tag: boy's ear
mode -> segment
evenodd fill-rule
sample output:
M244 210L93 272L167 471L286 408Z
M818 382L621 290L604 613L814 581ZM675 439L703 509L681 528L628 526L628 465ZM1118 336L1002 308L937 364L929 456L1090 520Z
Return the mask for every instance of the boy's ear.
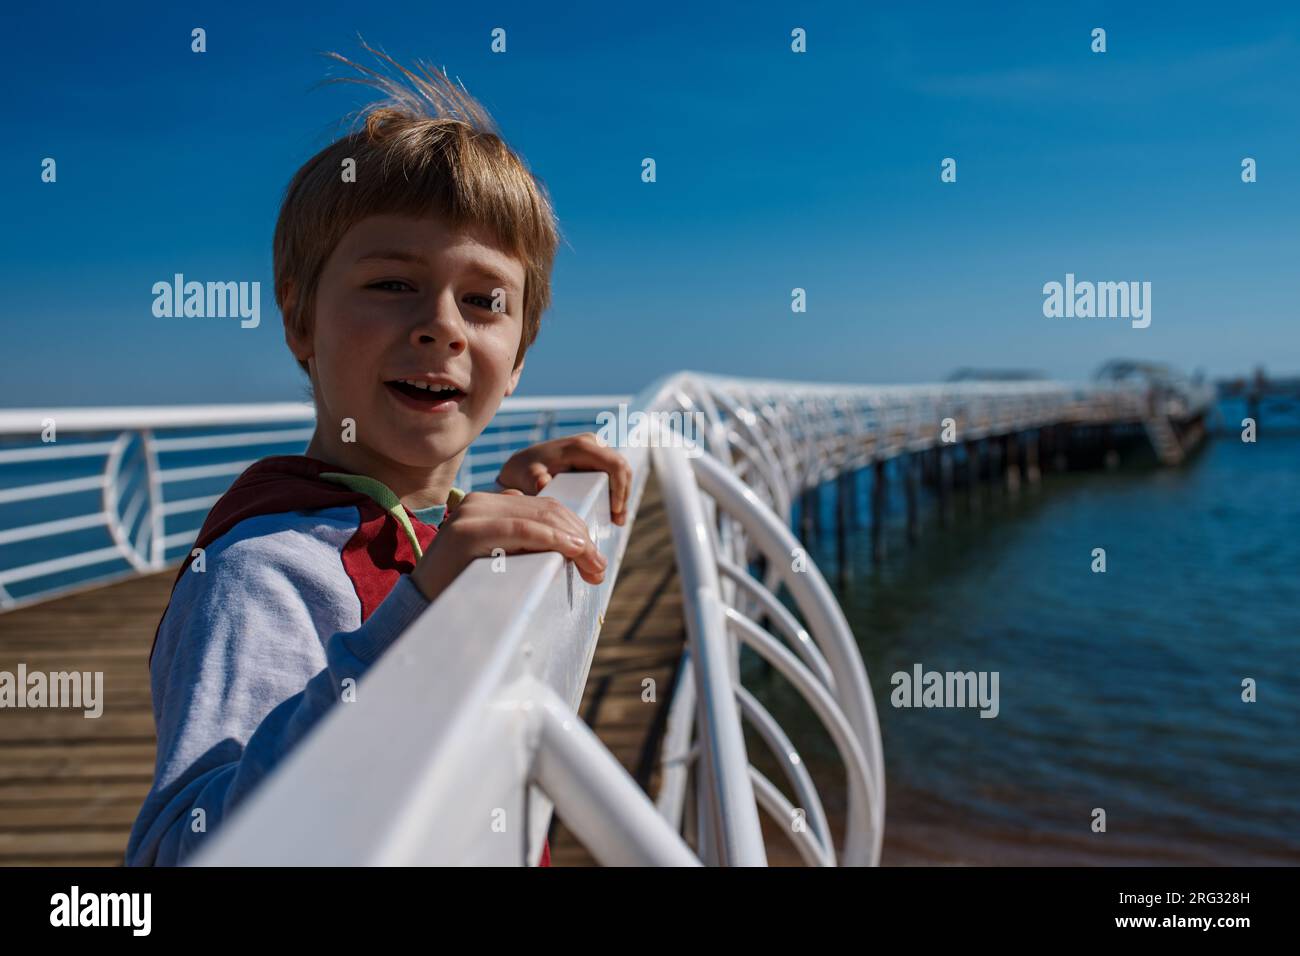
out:
M283 298L282 315L288 320L284 322L285 340L288 347L298 361L307 361L314 353L313 338L310 331L303 333L297 331L300 323L297 321L298 297L296 288L292 282L286 282Z
M525 359L520 359L518 366L513 370L505 396L510 397L516 389L522 373Z

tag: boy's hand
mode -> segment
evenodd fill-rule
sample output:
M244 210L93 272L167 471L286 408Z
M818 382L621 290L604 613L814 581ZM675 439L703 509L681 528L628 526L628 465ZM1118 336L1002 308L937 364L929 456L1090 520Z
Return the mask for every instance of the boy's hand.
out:
M411 576L418 589L432 602L474 559L493 556L494 549L502 549L505 554L556 551L573 561L584 580L594 585L603 582L607 562L590 539L587 528L578 516L554 498L527 497L515 489L501 493L471 493L443 520L429 549L417 564Z
M542 490L556 474L568 471L603 471L609 475L611 517L615 524L622 525L626 522L627 499L630 491L632 472L626 460L617 450L602 445L592 432L539 443L519 451L506 462L496 481L503 487L519 490L531 496Z

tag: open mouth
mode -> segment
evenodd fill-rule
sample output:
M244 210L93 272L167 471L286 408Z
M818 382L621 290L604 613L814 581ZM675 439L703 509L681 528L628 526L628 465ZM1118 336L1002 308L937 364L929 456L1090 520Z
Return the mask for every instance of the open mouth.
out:
M458 388L448 385L402 379L385 382L386 387L410 404L432 410L442 406L450 407L464 397L466 393Z

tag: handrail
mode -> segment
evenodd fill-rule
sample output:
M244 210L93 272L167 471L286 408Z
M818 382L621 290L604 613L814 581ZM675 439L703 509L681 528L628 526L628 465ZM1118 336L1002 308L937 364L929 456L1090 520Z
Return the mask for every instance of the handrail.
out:
M0 411L0 436L40 436L46 420L53 420L59 430L74 433L168 428L280 423L314 419L314 407L308 402L272 402L267 403L194 405L190 406L128 406L93 408L82 407L11 409ZM578 410L611 407L628 400L630 395L607 395L511 397L503 401L500 413Z

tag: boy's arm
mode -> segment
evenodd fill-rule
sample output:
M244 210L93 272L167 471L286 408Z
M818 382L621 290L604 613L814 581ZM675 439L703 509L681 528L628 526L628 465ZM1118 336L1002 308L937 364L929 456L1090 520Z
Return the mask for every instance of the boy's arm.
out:
M159 738L156 779L132 831L126 858L128 865L175 865L183 862L342 697L345 679L356 680L429 604L405 575L363 625L352 587L331 544L303 534L276 534L244 539L222 549L209 549L206 572L183 577L161 627L153 668L154 696Z

